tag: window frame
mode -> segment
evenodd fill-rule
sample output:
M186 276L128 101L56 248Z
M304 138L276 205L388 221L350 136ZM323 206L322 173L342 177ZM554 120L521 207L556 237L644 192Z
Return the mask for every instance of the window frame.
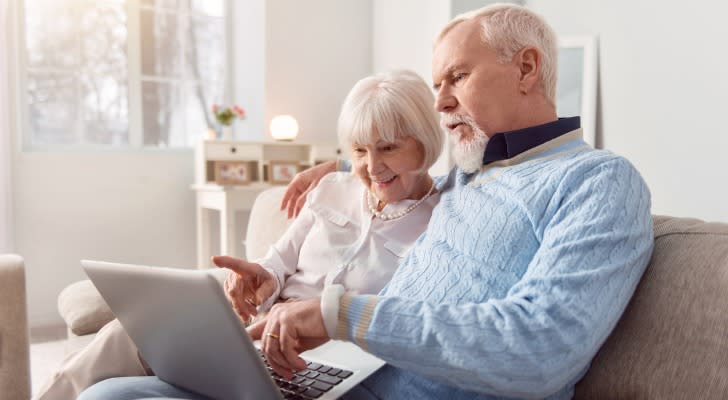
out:
M21 152L88 152L97 151L120 152L189 152L193 150L194 145L187 145L171 147L167 146L145 145L142 112L142 82L175 81L175 79L157 79L156 77L142 74L141 43L140 38L141 34L140 17L142 10L160 10L149 6L142 5L140 0L126 0L127 27L127 90L129 143L122 145L115 145L80 143L70 144L41 144L33 143L30 127L28 100L28 77L29 65L27 53L26 30L25 0L20 0L15 2L10 2L9 18L13 20L9 25L11 48L7 53L16 55L16 63L9 62L9 71L14 69L15 83L11 88L10 98L15 98L16 108L9 111L16 117L17 146ZM233 60L233 35L232 16L233 8L230 0L223 0L224 25L226 60L226 73L221 83L227 88L223 97L226 104L231 104L234 85ZM205 80L181 79L186 84L202 84ZM77 119L74 130L81 134L80 119ZM203 132L199 132L202 139ZM194 13L188 15L200 15Z

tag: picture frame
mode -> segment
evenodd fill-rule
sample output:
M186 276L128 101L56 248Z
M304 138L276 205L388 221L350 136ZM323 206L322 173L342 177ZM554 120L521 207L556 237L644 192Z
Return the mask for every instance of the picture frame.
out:
M580 36L559 36L558 55L558 73L556 99L557 113L558 117L565 117L580 116L581 125L584 135L584 141L596 148L597 86L598 67L597 44L597 36L582 35Z
M268 181L273 184L286 184L290 182L296 174L300 171L301 167L300 162L296 161L291 161L277 160L275 161L270 161L268 165Z
M215 182L219 185L244 185L251 182L254 171L254 161L214 161L214 172Z

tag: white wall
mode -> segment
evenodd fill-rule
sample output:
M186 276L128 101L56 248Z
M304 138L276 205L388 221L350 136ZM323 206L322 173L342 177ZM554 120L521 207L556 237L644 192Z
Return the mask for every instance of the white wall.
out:
M415 71L427 81L431 82L432 43L436 35L449 19L450 13L450 5L448 1L436 0L373 0L373 70L377 72L386 70L403 68Z
M13 146L14 183L13 190L16 251L26 258L30 324L36 326L60 322L56 309L57 296L65 286L84 277L78 261L83 258L113 260L136 263L193 267L196 261L194 196L190 188L193 178L193 151L29 152L20 151L15 139ZM341 102L355 81L371 73L371 2L356 0L267 0L256 0L242 8L236 1L232 10L235 20L231 28L235 36L233 63L236 69L232 99L246 108L249 118L237 127L237 138L262 140L267 136L267 125L272 116L283 113L294 114L301 125L300 141L335 142L335 126Z
M431 83L432 44L436 36L451 18L463 12L479 8L498 1L486 0L373 0L373 70L377 72L390 69L402 68L414 70L427 81Z
M135 263L193 267L195 263L195 241L194 196L188 188L193 176L191 151L179 152L57 153L17 153L15 158L16 174L14 194L17 252L26 258L30 325L43 325L59 321L56 309L57 295L67 284L85 278L78 261L83 258L111 260Z
M291 114L298 120L300 129L298 141L336 143L336 121L344 98L355 82L371 73L372 60L371 39L372 23L371 2L359 0L268 0L266 4L265 105L266 129L273 116L281 114Z
M232 102L240 105L246 110L246 119L233 125L236 140L260 141L265 138L266 126L264 115L265 101L265 80L263 79L265 67L264 63L265 51L266 0L232 1L230 3L232 7L230 27L233 39L230 48L233 65L230 72L229 80L233 83L232 94Z
M497 3L511 3L523 5L525 0L451 0L451 11L453 17L457 15L483 7L490 4Z
M604 147L629 158L642 173L652 191L653 213L695 217L728 222L728 184L728 128L725 117L728 110L728 76L724 72L728 57L725 51L728 26L724 20L728 12L728 4L721 2L704 2L692 7L686 3L655 0L619 0L608 2L593 0L529 0L527 5L543 15L559 34L597 34L599 38L600 78L600 113L602 142Z

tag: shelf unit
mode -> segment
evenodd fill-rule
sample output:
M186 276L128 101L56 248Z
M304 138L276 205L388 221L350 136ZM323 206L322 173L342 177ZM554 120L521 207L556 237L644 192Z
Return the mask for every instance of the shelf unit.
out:
M215 163L221 161L250 162L252 166L250 178L250 183L269 182L268 167L271 161L284 161L298 163L300 170L304 169L316 164L339 157L340 151L337 145L319 144L305 144L281 142L271 143L263 142L215 141L201 141L195 149L195 181L196 185L215 183Z
M195 149L195 182L191 187L196 197L197 241L197 268L211 268L210 259L212 254L210 209L220 213L219 253L239 257L246 257L240 246L241 241L237 240L238 236L244 237L247 227L236 223L236 213L241 212L249 212L258 194L272 186L268 177L267 169L271 162L284 162L297 163L303 169L321 162L337 158L339 154L338 146L289 143L246 142L213 140L200 142ZM217 162L244 162L249 170L243 183L231 185L220 185L216 183L215 168Z

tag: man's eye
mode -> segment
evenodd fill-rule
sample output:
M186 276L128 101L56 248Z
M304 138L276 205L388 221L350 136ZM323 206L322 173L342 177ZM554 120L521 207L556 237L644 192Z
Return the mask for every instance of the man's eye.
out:
M461 73L460 73L453 75L453 82L458 82L465 78L465 74Z

